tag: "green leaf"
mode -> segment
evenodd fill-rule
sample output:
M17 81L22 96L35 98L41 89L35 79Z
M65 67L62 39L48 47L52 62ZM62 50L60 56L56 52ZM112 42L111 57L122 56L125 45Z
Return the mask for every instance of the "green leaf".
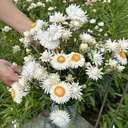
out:
M127 122L124 127L124 128L128 128L128 122Z
M71 123L69 127L70 128L75 128Z
M126 94L125 97L125 103L127 107L128 105L128 94Z

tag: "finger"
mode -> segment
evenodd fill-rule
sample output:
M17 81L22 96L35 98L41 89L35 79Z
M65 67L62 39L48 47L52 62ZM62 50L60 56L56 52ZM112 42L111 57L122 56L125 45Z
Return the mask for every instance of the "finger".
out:
M0 61L4 64L8 66L12 66L12 62L11 64L10 62L3 59L0 59Z
M12 66L13 70L17 73L20 73L22 68L21 66Z
M11 85L15 82L8 80L2 82L4 82L4 83L10 87L11 87Z

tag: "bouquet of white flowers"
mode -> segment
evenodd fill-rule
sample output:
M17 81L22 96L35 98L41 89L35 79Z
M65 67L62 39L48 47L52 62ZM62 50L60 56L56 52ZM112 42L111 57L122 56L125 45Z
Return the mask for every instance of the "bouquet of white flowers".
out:
M24 99L31 93L34 91L35 99L44 101L44 105L50 112L50 118L57 126L61 127L65 127L69 122L72 117L68 106L79 105L79 103L84 102L86 86L88 86L95 83L105 75L107 75L123 71L127 62L126 53L128 49L128 40L123 39L115 40L99 38L98 39L85 29L86 24L88 21L89 15L78 6L73 3L66 8L64 12L55 12L49 16L48 21L44 21L39 19L33 23L30 30L24 33L24 38L19 39L23 44L23 46L26 51L24 58L23 67L21 73L21 77L18 82L14 83L9 90L11 93L13 99L16 103L21 104ZM33 40L40 44L41 48L37 49L30 45ZM57 105L58 110L51 111L50 109L51 105Z

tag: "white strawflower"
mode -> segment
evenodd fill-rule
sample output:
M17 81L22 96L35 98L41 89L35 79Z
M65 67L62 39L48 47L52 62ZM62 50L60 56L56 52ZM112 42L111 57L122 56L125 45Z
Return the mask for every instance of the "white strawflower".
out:
M57 84L51 87L50 94L51 99L55 102L59 104L63 104L67 102L68 102L71 97L71 85L68 83L63 81L61 82L60 82Z
M36 63L35 61L30 61L32 62L29 62L22 67L22 70L21 75L27 77L29 77L27 78L31 81L33 79L33 75Z
M45 4L41 2L37 2L37 6L40 6L45 7Z
M86 73L89 77L90 78L94 80L97 80L101 78L104 73L102 71L101 73L102 68L100 69L96 66L89 66L91 67L87 67Z
M49 78L46 79L41 82L40 81L40 86L41 86L45 93L49 94L50 92L50 90L53 85Z
M85 51L89 49L88 44L85 43L81 43L79 48L81 51Z
M68 58L66 54L62 53L64 54L59 53L61 54L55 54L51 59L51 63L53 68L59 70L63 70L67 68L68 68L69 64L68 62Z
M45 79L46 78L48 74L46 69L38 63L36 63L34 68L33 75L34 79L41 80Z
M78 83L73 82L71 86L73 87L71 87L72 89L72 99L76 99L75 100L79 99L79 97L81 97L83 95L81 91L82 91L82 86L78 85L80 84Z
M101 27L104 26L104 22L99 22L98 25L99 26Z
M113 59L110 58L108 64L108 66L109 64L111 68L116 68L118 64L117 60Z
M103 30L101 27L98 31L98 32L102 32Z
M55 24L50 25L48 29L47 30L48 34L49 32L49 38L51 41L59 39L62 35L63 31L63 27L60 25L58 25L54 23Z
M115 41L113 41L110 39L106 41L105 46L106 50L108 50L110 52L114 52L119 51L119 46L117 42Z
M96 23L96 19L91 19L90 22L92 24Z
M23 92L19 86L18 82L16 82L12 84L10 89L9 90L11 93L11 95L14 101L19 104L22 102L23 94Z
M14 47L13 45L13 53L15 53L21 50L19 45L15 45Z
M37 7L38 6L34 3L31 3L31 4L28 8L27 10L30 11L32 9Z
M50 17L49 21L55 23L61 23L65 22L66 18L67 17L63 16L64 15L60 12L56 12L52 15L50 15Z
M21 89L23 92L23 96L26 96L30 91L30 85L27 77L23 76L22 75L18 81L18 84Z
M79 20L71 20L70 22L70 26L69 24L70 28L73 28L73 30L77 30L82 26L82 22Z
M118 71L121 72L125 69L125 67L120 65L118 65L117 68Z
M84 65L85 61L85 60L84 56L78 53L72 52L69 54L69 65L71 68L75 68L82 67Z
M128 64L127 63L126 53L122 51L121 52L117 52L115 53L115 57L116 57L120 64L124 65Z
M82 24L87 22L88 20L88 18L86 14L88 12L84 12L80 7L79 9L79 6L74 5L76 4L72 4L70 5L66 8L66 12L68 16L69 19L74 20L79 20Z
M66 81L69 82L73 82L74 78L73 78L72 74L68 74L66 77Z
M30 27L31 28L29 32L31 36L32 34L33 36L33 37L36 41L37 39L36 38L38 38L38 33L39 34L40 34L40 30L43 29L43 30L48 26L47 22L46 22L42 20L37 20L37 21L33 23ZM34 35L35 35L35 36L34 37ZM37 36L37 37L36 37L36 36Z
M42 53L41 54L40 60L43 62L50 62L52 55L50 52L51 51L46 50Z
M100 52L99 50L97 53L97 50L92 50L90 54L89 52L89 57L91 60L93 64L97 65L101 65L103 61L103 58L101 53Z
M124 38L119 40L118 41L118 42L120 50L121 51L127 52L128 50L128 40L125 40Z
M90 45L94 45L96 41L94 40L96 39L89 34L85 33L81 34L80 33L80 38L82 41L82 42L90 44Z
M50 118L53 122L54 123L61 128L62 127L66 126L70 121L70 119L69 115L66 111L60 110L54 110L54 111L50 113Z
M69 40L72 35L72 31L71 33L70 29L63 29L63 32L61 38L62 40L67 42L67 40Z
M50 6L48 8L49 11L54 10L54 7Z
M50 92L51 87L54 85L59 83L60 81L60 76L56 73L52 73L48 75L47 74L47 78L41 82L40 81L41 84L40 85L45 92L45 93L49 94Z
M114 124L112 127L112 128L116 128Z
M57 46L58 48L60 44L60 40L59 39L55 40L51 40L52 36L51 37L50 33L46 32L42 32L40 36L39 43L44 47L50 50L53 49L57 48Z
M60 81L60 76L56 73L50 73L50 75L48 77L53 85L58 84Z
M24 59L24 64L26 64L30 62L35 60L34 56L33 55L30 55L26 56L22 59Z
M12 28L8 26L4 26L4 28L2 28L2 31L5 32L10 32L8 31L12 30Z

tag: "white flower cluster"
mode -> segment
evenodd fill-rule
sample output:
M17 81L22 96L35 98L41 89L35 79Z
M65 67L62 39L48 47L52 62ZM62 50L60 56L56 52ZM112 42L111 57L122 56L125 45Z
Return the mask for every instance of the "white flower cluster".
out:
M81 101L84 92L83 89L86 89L86 82L88 79L94 81L101 79L104 74L109 71L113 71L114 70L118 72L122 72L125 67L123 66L127 64L127 59L126 54L128 51L128 40L123 39L111 41L113 40L107 40L98 42L94 37L87 33L83 32L79 30L88 20L86 13L78 6L73 4L66 8L65 15L60 12L56 12L49 16L49 21L47 22L38 19L35 23L33 23L30 30L24 33L24 38L20 39L24 46L28 55L24 57L24 63L21 74L21 78L18 82L13 84L10 90L13 98L16 103L21 103L23 97L27 95L30 91L32 87L28 84L31 83L35 80L38 82L39 88L43 93L50 97L52 102L56 104L60 104L64 105L67 103L74 101ZM67 112L60 110L56 110L58 111L54 111L50 114L52 121L60 127L66 125L69 121L69 116ZM30 42L33 40L35 40L41 44L43 51L37 53L38 57L29 50ZM99 22L99 26L104 26L104 22ZM79 31L75 36L73 34Z

